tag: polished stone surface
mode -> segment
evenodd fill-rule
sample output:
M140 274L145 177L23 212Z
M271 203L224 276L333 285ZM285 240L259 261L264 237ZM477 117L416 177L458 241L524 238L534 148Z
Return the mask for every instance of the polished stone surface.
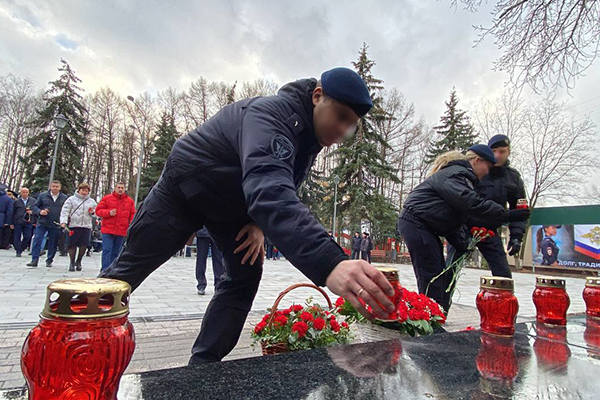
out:
M452 333L302 352L128 375L122 379L119 394L121 400L165 400L206 398L211 399L333 399L526 399L595 399L600 392L600 350L595 341L600 335L600 327L595 324L588 325L584 317L572 318L566 330L543 331L530 324L520 324L515 338L499 338L482 334L478 331ZM26 399L24 392L0 392L0 399Z

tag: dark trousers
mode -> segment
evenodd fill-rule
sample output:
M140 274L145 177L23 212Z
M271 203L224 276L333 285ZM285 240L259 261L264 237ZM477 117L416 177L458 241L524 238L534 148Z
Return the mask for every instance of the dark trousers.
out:
M52 262L56 253L58 240L61 230L60 228L50 228L43 225L38 225L36 228L32 248L32 260L36 261L39 259L42 248L42 243L45 235L47 232L48 238L47 244L48 244L47 262Z
M202 193L188 201L177 185L165 177L166 167L163 175L146 198L131 224L123 250L107 270L101 272L100 276L127 281L135 289L155 270L185 245L191 235L205 225L223 254L225 272L203 318L201 330L193 346L190 364L195 364L219 361L228 354L236 345L256 294L262 274L262 260L259 258L254 265L241 265L245 251L234 255L234 251L241 242L235 242L236 235L246 223L250 222L249 218L232 222L216 222L204 217L198 209L193 211L195 204L194 199L202 198Z
M433 233L423 225L417 222L408 220L402 217L398 220L397 227L408 249L411 259L417 282L419 293L423 293L432 298L443 307L447 314L451 304L451 299L450 292L446 291L450 284L452 277L452 271L449 271L430 284L430 281L444 270L445 266L442 243L437 235Z
M508 262L501 238L497 234L496 236L487 238L477 244L478 249L486 260L488 264L493 276L512 278L512 274ZM457 249L450 245L448 245L448 252L447 261L448 265L462 256L465 252Z
M274 249L274 245L270 244L267 244L266 247L266 258L270 260L272 258L273 258Z
M361 258L366 261L370 263L371 263L371 251L369 250L365 251L362 251L361 254Z
M360 259L360 250L353 250L352 252L351 259L355 260L356 259Z
M224 272L223 263L223 255L210 237L197 237L197 248L196 271L197 289L204 291L207 285L206 274L207 262L209 246L211 250L211 254L215 288L215 290Z
M19 224L15 225L14 232L14 247L17 254L21 254L23 250L28 248L30 244L33 232L33 226L30 222L26 224Z

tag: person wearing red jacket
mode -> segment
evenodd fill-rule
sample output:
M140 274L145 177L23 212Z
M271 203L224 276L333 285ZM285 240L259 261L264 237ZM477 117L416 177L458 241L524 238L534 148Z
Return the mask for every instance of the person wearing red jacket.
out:
M96 208L96 215L101 218L102 246L102 265L101 270L107 269L118 255L126 237L128 228L135 214L135 205L133 199L125 193L125 186L123 182L118 182L113 193L104 196L98 204Z

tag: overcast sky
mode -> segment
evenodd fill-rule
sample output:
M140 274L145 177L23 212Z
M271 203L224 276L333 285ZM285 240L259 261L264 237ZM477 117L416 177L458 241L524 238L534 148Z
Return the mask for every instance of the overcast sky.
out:
M437 122L452 86L456 86L465 108L473 107L482 97L500 94L507 78L505 74L491 71L493 60L499 55L491 40L475 48L472 43L477 37L472 25L490 25L489 5L476 14L450 8L450 0L378 1L205 1L61 0L26 1L0 0L0 75L10 73L31 78L39 88L56 78L60 57L65 57L83 80L83 87L90 92L107 85L124 95L164 89L169 86L184 88L201 75L210 80L236 81L267 77L279 83L310 76L318 77L322 71L335 66L350 66L364 40L370 47L370 55L377 63L374 72L386 85L398 87L429 122ZM579 105L600 95L600 66L598 61L571 93L572 112L580 114L600 108L600 99Z

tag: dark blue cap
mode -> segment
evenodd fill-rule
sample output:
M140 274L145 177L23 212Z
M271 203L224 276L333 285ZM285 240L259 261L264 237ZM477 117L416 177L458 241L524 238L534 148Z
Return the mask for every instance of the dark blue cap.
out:
M482 144L477 144L472 146L467 150L475 152L478 156L487 161L491 162L492 164L496 164L496 160L494 154L492 150L489 146Z
M321 82L323 90L328 96L349 106L359 117L363 117L372 107L373 105L369 90L360 76L354 71L348 68L338 67L324 72L321 76Z
M488 145L491 149L498 147L506 147L510 146L510 140L507 135L499 134L494 136L489 140Z

